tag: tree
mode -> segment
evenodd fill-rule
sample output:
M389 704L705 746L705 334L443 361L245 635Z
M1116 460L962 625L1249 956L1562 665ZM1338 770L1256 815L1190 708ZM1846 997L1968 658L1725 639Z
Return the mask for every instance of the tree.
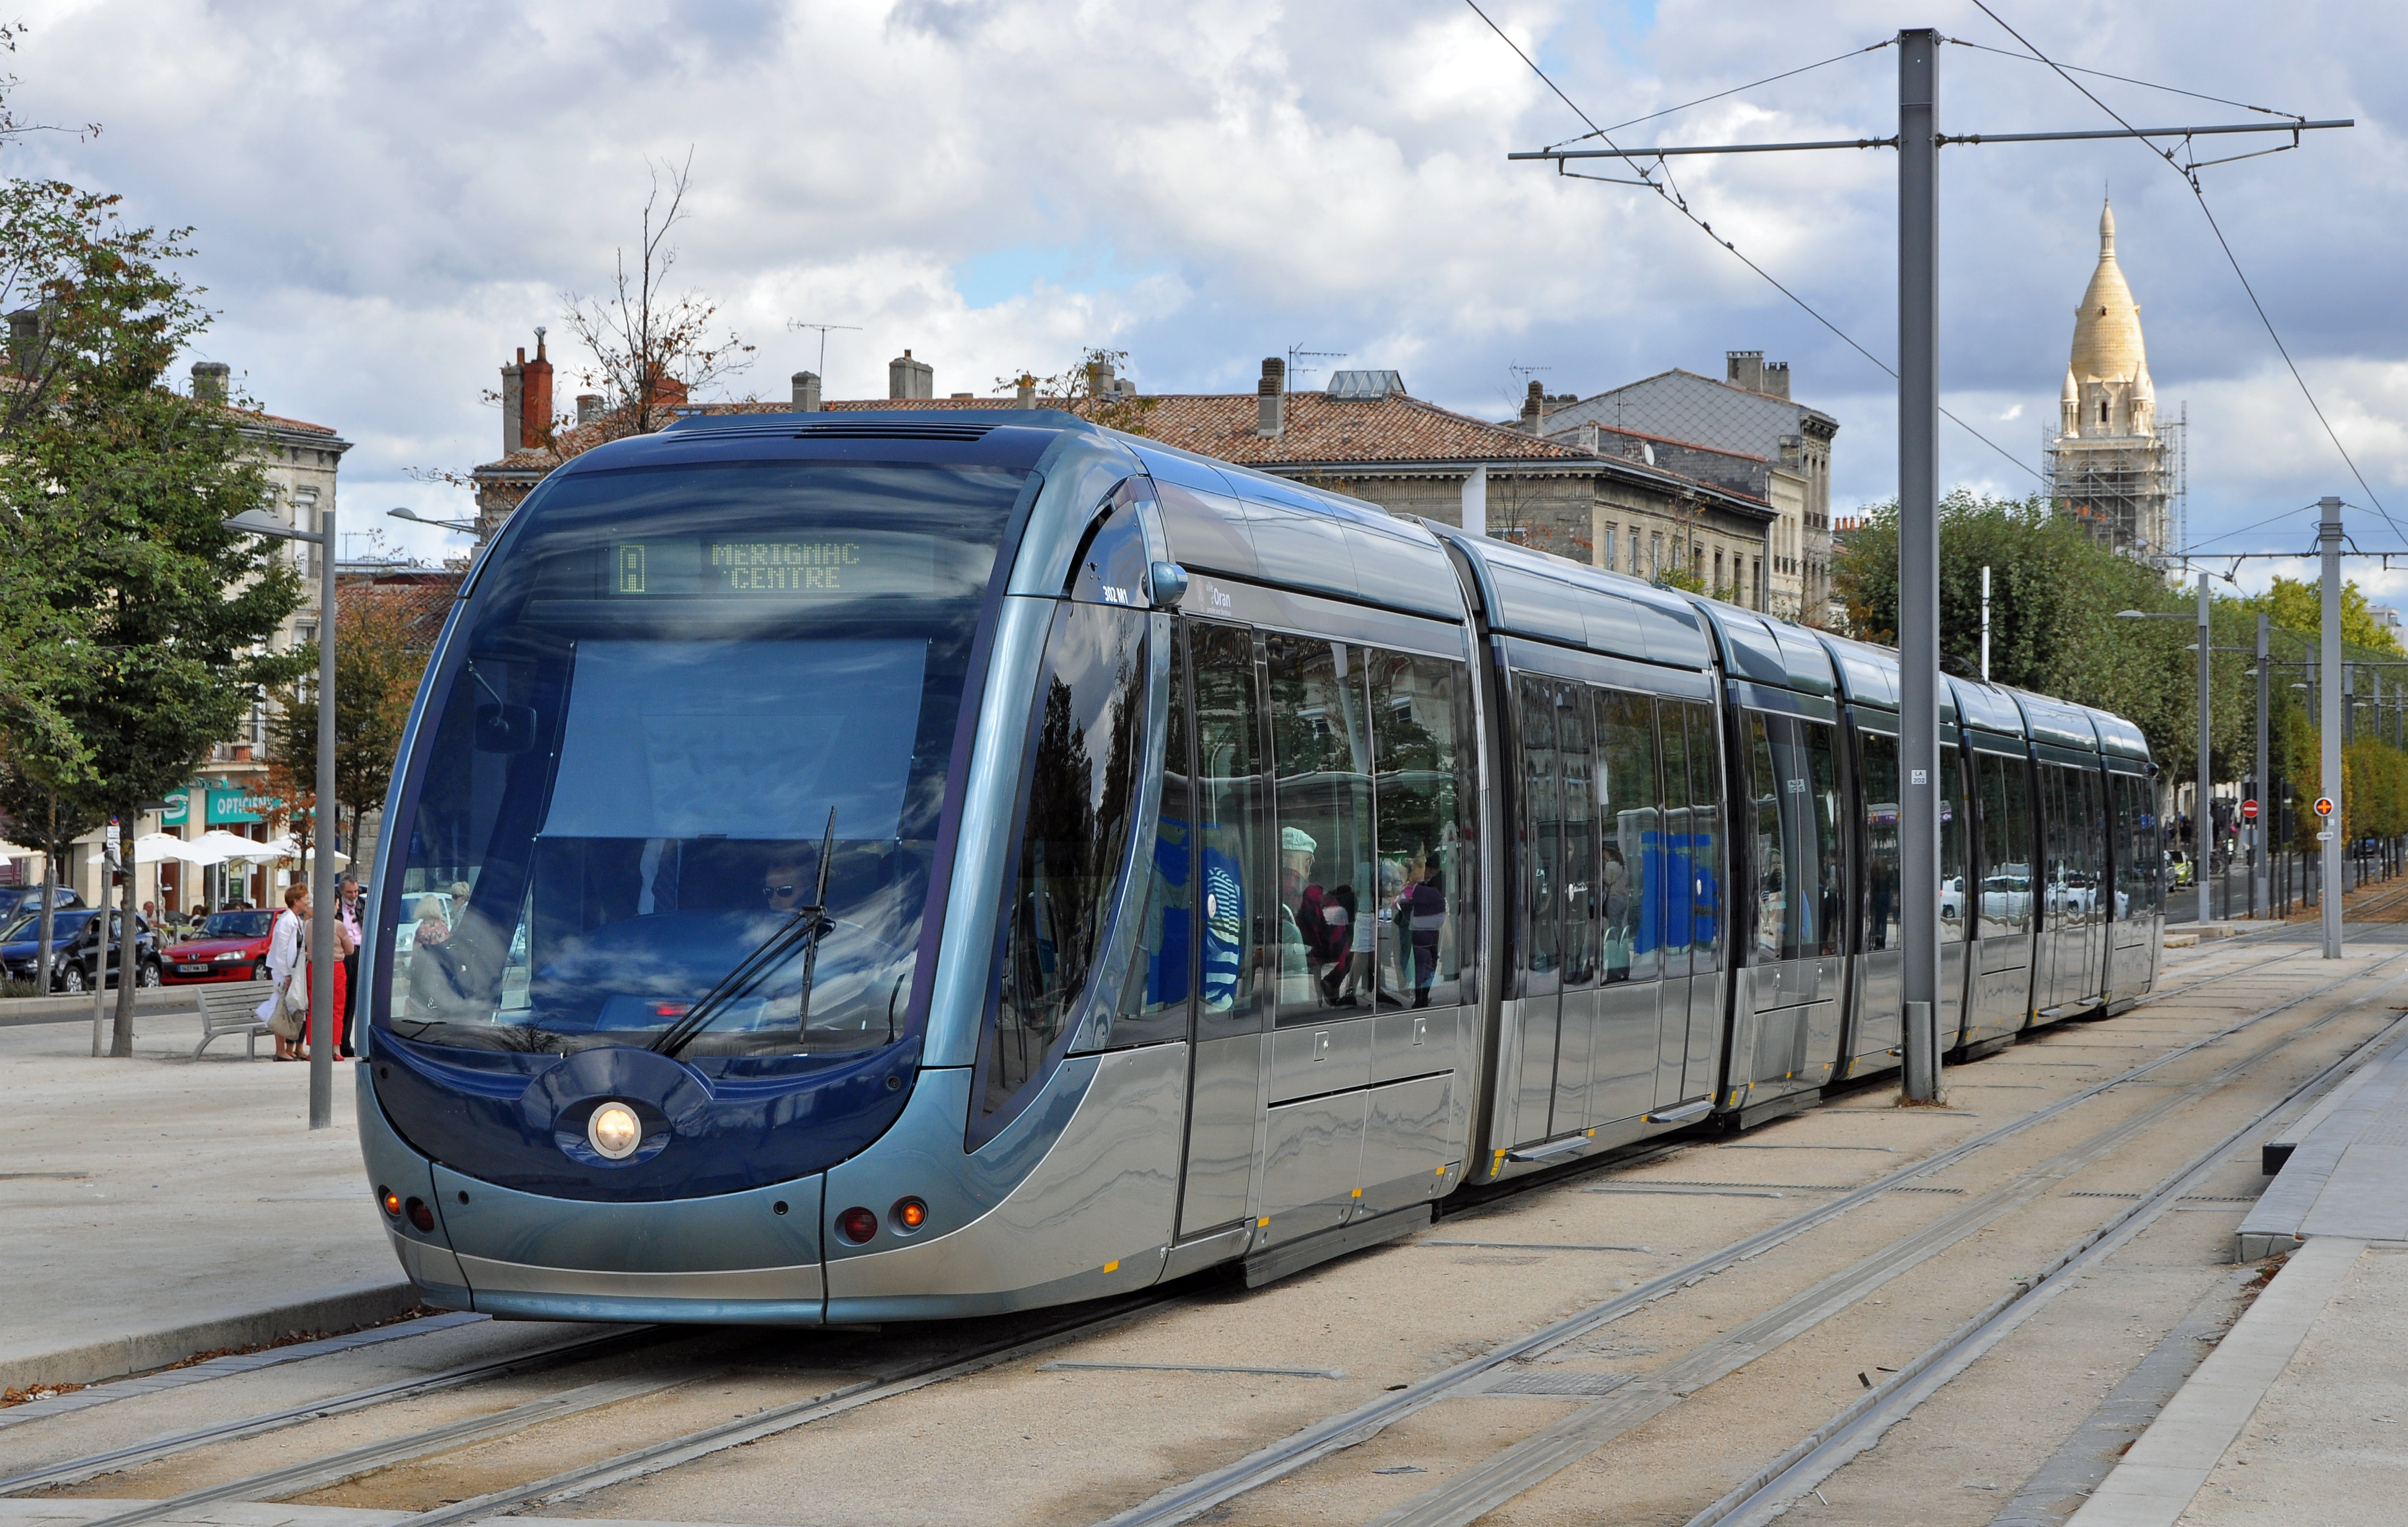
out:
M336 636L336 760L337 808L331 822L337 840L342 839L341 809L348 808L351 819L347 851L356 859L364 814L381 805L391 781L403 730L428 655L418 644L414 622L391 606L367 599L339 600ZM315 687L295 682L274 692L276 706L268 730L269 788L295 817L295 838L313 833L318 815L315 789L319 706ZM314 643L301 650L312 677L317 672L318 653Z
M1107 428L1143 436L1145 417L1159 407L1159 398L1138 394L1117 373L1127 366L1128 351L1085 346L1079 360L1054 376L1040 378L1026 371L1014 378L998 378L994 391L999 393L1029 390L1048 404Z
M2055 513L2044 499L2003 500L1952 491L1940 505L1940 621L1942 666L1950 673L1976 678L1981 671L1981 571L1992 570L1990 672L1995 681L2114 711L2139 724L2167 776L2189 778L2196 746L2196 626L2185 620L2118 620L2127 608L2184 616L2195 609L2195 598L2172 589L2157 570L2094 544L2077 522ZM1847 607L1851 631L1864 639L1894 644L1897 603L1897 510L1895 503L1876 507L1833 558L1834 589ZM2231 763L2254 752L2255 691L2243 660L2230 656L2213 663L2211 691L2212 751L2224 759L2223 778L2237 778ZM2217 646L2254 647L2254 616L2236 600L2214 602L2210 639Z
M2267 614L2272 625L2314 637L2321 634L2322 594L2319 585L2277 576L2265 594L2243 601L2244 608ZM2372 613L2369 598L2354 580L2344 583L2341 632L2344 644L2371 649L2396 657L2408 655L2401 647L2397 630L2379 623Z
M206 328L207 315L172 265L188 254L183 233L122 229L107 200L82 202L81 241L49 288L53 301L44 316L50 392L44 407L13 422L0 456L0 495L12 559L23 548L56 549L62 560L42 576L39 610L19 611L17 619L72 619L81 627L64 660L73 676L53 692L53 708L76 747L24 748L26 725L10 737L11 749L41 758L62 795L98 814L134 821L141 804L182 783L218 740L234 734L262 688L289 679L298 664L265 645L301 600L298 575L254 538L225 530L222 521L267 501L265 473L243 434L241 410L174 393L162 384L168 364ZM113 1053L131 1055L132 983L122 983Z
M614 291L600 300L565 293L566 321L595 361L581 379L601 389L615 427L610 438L652 433L666 426L692 393L749 366L751 350L732 330L715 339L717 306L691 292L671 296L666 284L678 256L667 236L685 215L681 203L690 187L691 151L684 164L672 169L652 168L652 189L643 208L634 270L624 249L616 251Z

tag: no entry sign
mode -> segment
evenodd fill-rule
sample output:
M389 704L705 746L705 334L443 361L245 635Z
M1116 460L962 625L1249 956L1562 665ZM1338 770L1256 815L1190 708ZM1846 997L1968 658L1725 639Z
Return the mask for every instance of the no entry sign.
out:
M2258 820L2259 813L2259 804L2254 799L2242 801L2240 808L2243 821L2253 822Z
M2329 818L2335 809L2334 803L2330 798L2319 796L2315 801L2314 807L2316 814L2321 818Z

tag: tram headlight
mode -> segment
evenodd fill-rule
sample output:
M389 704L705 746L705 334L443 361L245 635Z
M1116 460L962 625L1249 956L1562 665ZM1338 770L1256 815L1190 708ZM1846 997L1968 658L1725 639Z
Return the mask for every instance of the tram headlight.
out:
M603 1104L590 1116L587 1128L588 1141L596 1152L607 1160L620 1161L633 1154L642 1142L642 1125L634 1109L624 1103L613 1101Z

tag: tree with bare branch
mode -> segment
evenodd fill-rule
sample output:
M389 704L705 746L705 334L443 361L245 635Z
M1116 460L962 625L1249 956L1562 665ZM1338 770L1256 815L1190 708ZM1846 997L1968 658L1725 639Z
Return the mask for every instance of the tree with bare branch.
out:
M1002 393L1032 390L1037 399L1111 429L1140 435L1145 435L1144 417L1159 406L1159 398L1140 395L1118 371L1127 364L1128 351L1085 347L1079 361L1054 377L1039 378L1029 373L998 379L994 391Z
M667 285L679 253L667 240L686 215L682 203L691 186L691 150L684 163L674 166L649 165L652 183L641 214L640 237L632 264L624 247L616 251L614 287L599 299L565 292L566 321L594 360L580 377L585 385L604 393L616 435L649 434L666 426L690 395L749 367L752 350L732 329L720 335L715 304L690 291L672 294Z

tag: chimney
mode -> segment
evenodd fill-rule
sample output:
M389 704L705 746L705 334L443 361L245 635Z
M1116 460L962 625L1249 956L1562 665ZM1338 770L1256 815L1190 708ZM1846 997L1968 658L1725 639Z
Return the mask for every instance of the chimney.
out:
M1258 388L1258 414L1257 435L1267 438L1279 438L1283 433L1284 361L1279 357L1264 358Z
M1119 390L1111 362L1099 359L1088 363L1085 369L1090 396L1097 398L1112 397Z
M30 306L7 314L9 365L22 375L29 375L38 365L45 327L44 315L40 307Z
M577 423L581 426L594 422L601 418L606 410L605 400L600 394L588 393L580 395L576 398L577 413Z
M1765 368L1762 350L1735 350L1727 352L1727 379L1732 384L1751 392L1763 392L1765 388Z
M890 362L890 400L929 399L933 397L933 368L928 363L914 360L910 350L906 348L901 356Z
M822 381L818 375L809 370L792 374L792 405L794 411L809 413L822 411Z
M1542 383L1534 378L1528 382L1525 401L1520 418L1520 426L1525 432L1534 435L1541 433L1546 412L1546 398Z
M523 389L524 350L520 348L515 362L501 367L501 391L503 439L502 453L506 456L525 449L523 430Z
M538 326L534 330L538 342L536 357L522 366L522 387L521 436L528 448L548 448L552 445L553 369L545 353L545 327Z
M1032 409L1037 407L1036 380L1031 373L1024 373L1018 379L1016 386L1015 407L1024 409Z
M1791 400L1789 364L1784 362L1766 363L1764 370L1764 383L1762 391L1784 400Z
M1600 445L1600 427L1595 421L1588 421L1580 425L1578 439L1580 448L1592 453L1598 452Z
M198 362L192 366L193 396L198 401L225 404L229 396L230 364L215 362ZM11 315L12 340L15 336L17 315Z

